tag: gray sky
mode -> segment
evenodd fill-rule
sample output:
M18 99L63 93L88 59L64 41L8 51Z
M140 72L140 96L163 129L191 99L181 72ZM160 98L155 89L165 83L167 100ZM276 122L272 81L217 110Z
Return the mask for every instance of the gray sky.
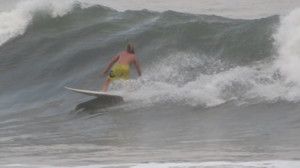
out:
M16 2L21 1L19 0L0 0L0 11L12 9L14 6Z
M146 8L152 10L161 11L170 10L174 10L182 12L202 14L213 14L217 15L230 17L235 18L251 18L264 17L276 14L284 14L300 6L300 0L94 0L96 1L119 10L130 9L141 9Z
M298 7L300 8L300 0L78 0L84 2L91 2L111 7L118 10L122 10L131 9L135 10L146 9L157 11L173 10L181 12L193 13L202 14L213 14L227 17L236 18L257 18L264 17L276 14L284 14ZM0 0L0 11L9 10L14 8L15 3L22 0ZM62 2L66 0L62 0L57 2Z

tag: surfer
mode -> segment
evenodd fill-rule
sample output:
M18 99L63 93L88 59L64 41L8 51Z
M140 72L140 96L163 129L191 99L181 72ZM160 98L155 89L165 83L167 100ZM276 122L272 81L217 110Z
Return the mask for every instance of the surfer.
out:
M116 56L114 56L108 65L104 70L102 73L104 76L108 76L107 77L103 85L102 86L102 91L106 92L108 89L110 83L114 80L118 80L122 79L125 80L129 79L130 75L130 65L135 65L138 75L141 76L141 70L139 62L136 55L135 54L134 47L132 44L128 44L126 50L122 52Z

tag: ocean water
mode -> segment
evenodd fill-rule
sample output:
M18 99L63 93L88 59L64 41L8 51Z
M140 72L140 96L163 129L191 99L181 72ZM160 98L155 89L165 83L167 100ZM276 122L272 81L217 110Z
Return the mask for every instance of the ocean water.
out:
M104 1L67 1L28 0L24 1L3 2L0 15L0 167L7 168L96 168L100 167L164 168L294 168L300 167L300 38L300 4L296 1L273 1L269 7L267 2L254 1L250 3L236 1L236 8L230 7L233 2L211 1L188 1L184 4L180 1L154 1L146 3L145 8L139 3L132 0L115 2ZM95 90L99 89L104 79L100 73L112 56L124 49L128 40L133 42L142 66L143 76L138 78L133 68L131 80L114 83L109 90L123 94L125 102L112 102L66 91L65 86Z

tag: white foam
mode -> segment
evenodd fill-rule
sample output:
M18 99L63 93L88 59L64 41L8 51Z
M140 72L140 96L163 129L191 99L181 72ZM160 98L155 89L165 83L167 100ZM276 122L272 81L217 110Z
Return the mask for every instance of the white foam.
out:
M93 3L87 3L83 0L79 1L69 0L60 1L62 0L25 0L23 1L19 1L12 10L6 11L0 13L0 45L1 45L10 39L23 34L28 26L32 20L33 16L36 11L44 11L49 13L53 17L62 16L66 14L72 10L74 3L82 3L82 8L86 8L95 4Z
M145 70L145 73L142 78L125 82L124 90L129 90L129 92L125 98L130 101L136 101L143 100L144 104L148 104L166 102L181 102L195 106L199 105L211 107L233 100L251 99L259 96L262 97L265 93L261 94L259 88L264 87L265 83L260 80L270 80L266 87L276 85L276 83L269 77L272 72L267 72L267 65L264 65L264 69L257 68L258 64L254 67L249 66L237 67L226 70L216 70L219 69L223 69L222 61L199 55L184 53L178 53L176 54L172 54L151 67L150 69ZM198 68L204 65L207 69L211 69L209 74L202 73ZM275 95L267 95L265 96L273 99ZM189 75L196 76L191 79L187 79ZM121 85L117 85L112 89L117 89Z
M300 9L296 9L286 16L281 19L280 28L279 26L278 31L274 36L278 50L279 56L275 63L275 67L279 69L280 73L285 77L284 81L286 85L291 90L287 94L290 99L299 98L300 90L300 74L299 76L300 68Z
M179 55L173 54L169 54L172 56L166 58L150 68L145 70L145 73L141 79L128 81L123 85L115 85L114 89L121 88L125 95L126 101L139 101L144 103L137 103L138 106L150 105L154 103L175 102L183 103L194 106L202 105L207 107L216 106L231 101L242 103L272 102L277 100L298 101L300 93L295 91L300 87L293 85L289 85L281 77L277 77L278 70L273 62L263 63L258 62L253 65L245 66L239 66L224 70L213 71L207 74L197 70L197 66L204 66L208 64L212 66L207 68L217 67L221 70L223 65L220 61L211 59L207 62L202 62L208 58L199 55L183 53L176 53ZM191 80L187 80L188 73L195 73ZM129 92L127 94L125 90Z

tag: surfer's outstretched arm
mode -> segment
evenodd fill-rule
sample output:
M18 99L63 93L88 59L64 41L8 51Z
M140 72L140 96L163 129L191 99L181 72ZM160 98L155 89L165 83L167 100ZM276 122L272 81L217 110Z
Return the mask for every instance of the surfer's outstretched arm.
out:
M142 74L141 71L140 64L137 58L135 57L134 61L133 62L137 70L139 76L143 75Z
M115 56L114 56L108 65L102 73L104 75L106 75L113 65L118 61L119 57L119 55Z

